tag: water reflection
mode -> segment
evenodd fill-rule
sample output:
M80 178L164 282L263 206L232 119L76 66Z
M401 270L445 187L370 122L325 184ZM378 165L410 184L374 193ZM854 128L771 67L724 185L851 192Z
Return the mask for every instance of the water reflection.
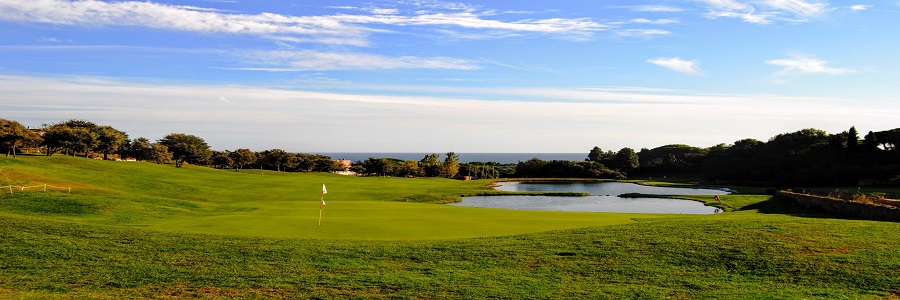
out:
M616 196L628 193L635 193L655 195L724 195L729 193L727 191L715 189L684 188L664 187L651 186L620 182L564 182L506 182L500 183L496 189L503 191L526 192L578 192L587 193L593 195L605 195Z
M497 190L510 191L549 192L580 192L595 195L586 197L534 196L490 196L464 197L462 202L450 205L459 206L499 208L523 210L537 210L591 212L650 213L679 214L711 214L719 212L718 208L705 205L701 202L675 199L651 198L622 198L617 195L629 193L635 193L659 195L725 195L727 191L713 189L675 188L646 186L629 183L613 182L506 182L498 186Z

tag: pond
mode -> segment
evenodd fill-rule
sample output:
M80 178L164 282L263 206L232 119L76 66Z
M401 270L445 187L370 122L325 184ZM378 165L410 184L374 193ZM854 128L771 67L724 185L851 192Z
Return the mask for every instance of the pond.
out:
M622 194L633 193L660 195L722 195L730 193L724 190L710 189L658 187L618 182L503 182L495 189L503 191L524 192L580 192L594 195L585 197L545 196L530 196L524 195L463 197L462 202L450 205L459 206L497 208L525 210L538 210L592 212L649 213L676 214L711 214L721 212L718 208L705 205L701 202L675 199L653 198L623 198L618 196Z

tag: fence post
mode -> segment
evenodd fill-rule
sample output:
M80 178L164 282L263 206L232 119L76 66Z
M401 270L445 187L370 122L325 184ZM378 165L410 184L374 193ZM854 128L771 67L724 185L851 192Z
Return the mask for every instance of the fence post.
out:
M10 194L11 195L13 195L13 190L11 185L9 186Z
M46 192L47 190L47 184L44 184L43 188L43 192Z
M71 188L68 188L68 193L71 194Z

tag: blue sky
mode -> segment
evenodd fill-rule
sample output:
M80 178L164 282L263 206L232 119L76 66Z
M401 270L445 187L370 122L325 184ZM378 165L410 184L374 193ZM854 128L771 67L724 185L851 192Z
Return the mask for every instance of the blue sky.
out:
M676 142L703 147L749 138L765 140L777 134L812 127L836 133L855 125L862 133L900 127L896 117L900 111L900 1L732 0L643 1L502 1L458 2L431 0L380 1L159 0L134 1L0 0L0 116L34 126L73 118L86 119L154 140L173 132L196 134L218 150L278 148L298 152L586 152L595 145L607 150L651 148Z

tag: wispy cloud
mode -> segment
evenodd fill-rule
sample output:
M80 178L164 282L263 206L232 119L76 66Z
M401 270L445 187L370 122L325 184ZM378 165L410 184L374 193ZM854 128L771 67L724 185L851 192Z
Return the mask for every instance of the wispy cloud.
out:
M624 8L629 9L634 11L647 12L680 12L685 11L685 9L677 7L665 5L639 5L635 6L613 6L619 8Z
M852 5L854 6L850 6L851 11L852 10L859 11L866 10L872 7L871 5Z
M116 2L46 0L42 1L0 1L0 19L9 21L58 24L77 26L139 26L162 29L206 33L244 34L265 36L278 35L309 36L336 39L347 38L354 39L369 32L365 28L318 17L296 17L266 13L254 15L230 14L190 7L166 5L149 2Z
M372 13L380 15L390 15L399 14L399 9L382 8L375 8L371 9Z
M57 38L51 37L42 37L35 40L42 42L56 43L60 43L65 42L62 40Z
M0 1L0 20L19 22L44 23L77 26L136 26L189 32L241 34L301 42L312 42L329 44L364 45L361 41L369 35L384 30L365 26L370 25L417 26L433 26L454 27L483 30L501 30L511 32L545 34L578 40L589 38L594 32L606 30L610 27L596 22L588 18L566 18L526 19L509 21L486 19L487 13L478 14L476 6L461 3L429 0L400 1L418 8L440 10L424 12L412 15L401 15L397 8L374 8L336 7L344 9L362 9L369 14L349 14L306 16L294 16L268 13L254 14L233 14L206 8L160 4L151 2L122 1L118 2L50 0L37 1Z
M453 30L437 30L437 32L442 34L444 38L448 37L450 38L470 40L485 40L503 38L508 38L524 36L522 35L524 34L504 31L471 32L465 32Z
M435 0L402 0L404 1L397 1L402 4L411 5L419 9L434 10L439 10L444 11L448 10L453 11L467 11L471 12L477 10L478 6L473 5L460 2L455 2Z
M793 22L805 22L812 18L819 18L831 10L827 2L821 2L814 0L770 0L750 1L728 0L698 0L707 6L708 11L707 16L711 18L737 18L749 23L770 24L778 21Z
M673 33L670 31L659 29L625 29L623 30L616 30L616 35L620 36L631 37L647 37L668 35Z
M847 68L839 68L829 67L827 61L822 60L808 56L799 54L795 54L787 58L777 59L773 59L765 61L766 64L782 67L782 69L773 74L776 82L784 82L787 77L809 74L842 75L856 73L856 70Z
M481 68L472 61L446 57L422 57L408 56L392 57L370 54L346 52L322 52L309 50L291 51L280 51L253 51L245 53L244 57L253 64L266 66L264 67L230 68L240 70L265 71L304 71L345 70L382 70L405 69L438 69L461 70L473 70Z
M633 23L647 24L651 24L662 25L678 23L679 21L671 19L660 19L652 20L644 18L636 18L638 19L633 19L629 21Z
M762 0L763 5L775 10L789 12L802 17L818 17L824 14L829 10L829 6L827 2L821 2L802 0Z
M749 137L761 139L802 126L833 130L846 128L846 119L859 120L857 127L888 128L899 111L896 106L872 108L861 105L854 99L819 98L745 94L708 94L644 88L473 88L461 91L450 87L444 89L456 91L440 97L427 95L389 96L359 92L316 92L251 86L212 85L149 84L89 78L45 78L0 76L0 100L29 95L28 102L0 101L4 116L35 125L78 117L111 125L136 137L158 138L170 132L185 132L203 137L216 150L250 147L259 150L279 148L291 151L422 152L450 150L461 152L513 152L517 151L550 152L587 151L598 140L615 141L603 148L650 147L671 143L685 143L698 146L707 146ZM414 87L427 93L441 88ZM717 130L711 132L709 124L717 124ZM502 101L480 99L484 97L497 98ZM661 129L660 124L673 124ZM382 87L388 91L398 87ZM129 101L120 101L126 94Z
M650 59L646 61L649 63L672 70L681 73L691 75L702 75L703 73L696 61L690 61L682 59L678 57L667 58L659 57L661 58Z

